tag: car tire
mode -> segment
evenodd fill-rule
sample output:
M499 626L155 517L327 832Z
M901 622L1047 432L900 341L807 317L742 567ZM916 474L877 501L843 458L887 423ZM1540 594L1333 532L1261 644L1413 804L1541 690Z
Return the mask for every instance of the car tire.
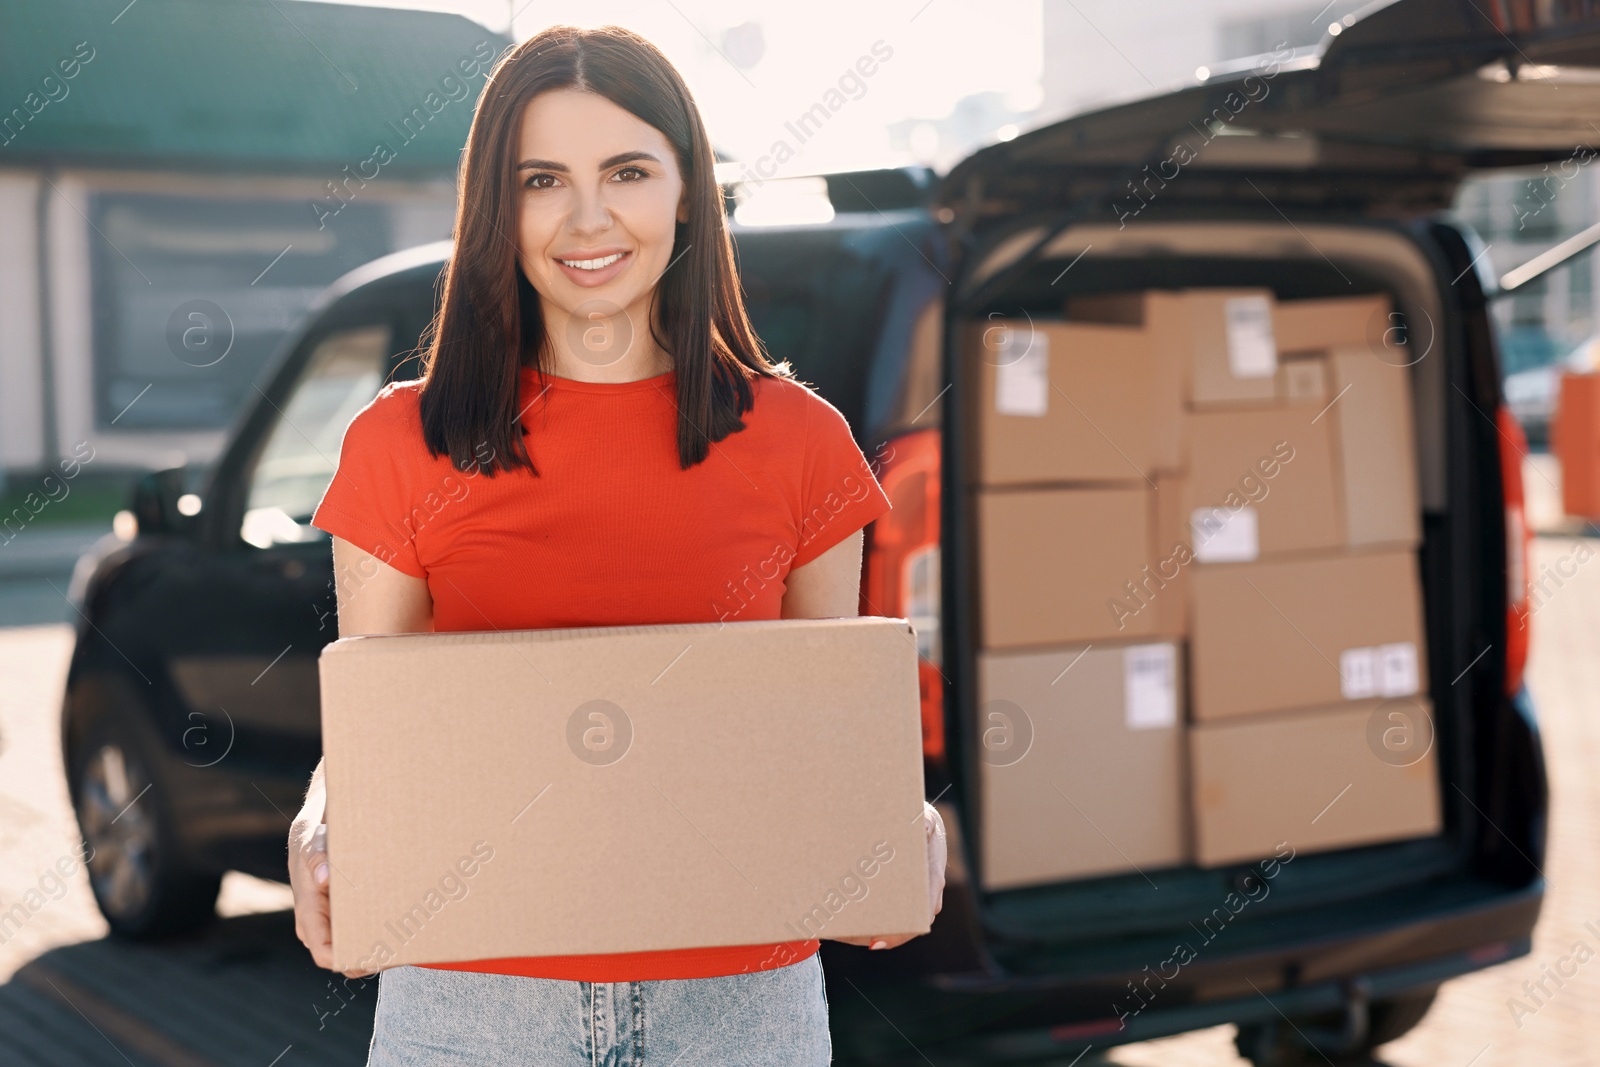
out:
M1369 1006L1368 1031L1353 1049L1322 1053L1306 1047L1295 1027L1301 1032L1337 1028L1338 1016L1320 1015L1293 1019L1293 1028L1278 1022L1239 1024L1235 1038L1236 1051L1255 1067L1299 1067L1310 1064L1341 1063L1367 1063L1378 1047L1400 1038L1420 1023L1436 999L1439 986L1429 986L1387 998L1374 1000Z
M142 712L119 709L98 714L69 758L74 807L82 837L80 847L95 900L115 936L138 940L152 940L192 931L213 920L222 874L192 870L180 860L169 795L147 726L128 721Z

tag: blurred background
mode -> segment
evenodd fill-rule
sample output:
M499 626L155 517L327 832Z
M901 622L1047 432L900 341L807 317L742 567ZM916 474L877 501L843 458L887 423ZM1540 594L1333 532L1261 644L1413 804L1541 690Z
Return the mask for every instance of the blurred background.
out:
M324 285L376 256L450 235L454 167L482 78L452 77L459 59L489 54L553 21L626 23L659 45L688 79L722 158L754 165L785 145L788 158L761 165L763 178L871 166L925 164L941 172L979 147L1081 111L1176 87L1225 59L1314 44L1361 5L1347 0L1286 5L1256 0L992 3L979 15L957 3L861 5L825 0L800 10L695 2L368 5L160 0L76 0L55 4L5 3L4 101L17 106L82 41L86 57L37 114L14 110L0 137L0 484L7 513L60 458L94 453L80 478L0 559L4 618L13 622L62 621L68 606L43 583L123 505L129 472L214 459L257 374ZM1496 303L1509 400L1536 444L1541 443L1559 366L1588 359L1599 281L1587 256ZM1577 165L1468 180L1457 208L1486 244L1484 262L1500 273L1597 221L1597 170ZM827 122L802 140L793 125L876 40L892 55ZM207 356L173 359L169 334L216 332ZM393 159L373 160L377 140L394 145ZM443 105L435 114L422 102L431 91Z
M203 478L284 342L330 283L377 257L451 235L455 168L485 72L504 46L555 22L624 24L656 43L686 77L728 175L776 176L918 164L943 173L976 150L1073 114L1192 84L1229 59L1326 42L1367 6L1350 0L1033 0L752 3L741 0L538 0L335 4L301 0L0 0L0 677L0 909L18 896L77 832L61 775L55 720L72 640L74 566L81 552L129 519L131 485L142 474L178 465ZM286 886L231 873L218 908L226 915L272 917L222 943L105 951L86 958L159 999L179 996L203 1028L239 1024L270 1035L281 1018L295 1021L281 1062L362 1062L373 990L343 1000L283 939ZM59 1063L210 1063L89 983L32 963L62 947L98 945L107 931L79 871L64 898L0 943L0 1063L9 1034L26 1029L62 1049ZM1594 369L1600 282L1589 254L1494 303L1508 403L1528 431L1528 520L1554 555L1596 531L1561 511L1559 466L1548 456L1548 427L1562 371ZM1507 1024L1505 1002L1549 955L1542 951L1452 984L1451 999L1394 1049L1394 1064L1594 1063L1595 970L1575 980L1576 992L1524 1027ZM1582 162L1468 179L1454 209L1481 239L1481 260L1496 276L1600 222L1600 170ZM1208 1031L1114 1050L1103 1063L1240 1064L1227 1033ZM1594 575L1547 616L1531 673L1536 690L1556 642L1587 622ZM819 130L794 125L869 51L881 61ZM1570 899L1547 947L1559 952L1600 910L1591 888ZM1552 753L1558 784L1587 776L1594 738ZM1563 871L1574 887L1595 884L1592 851ZM207 975L226 966L247 977L224 996ZM1562 832L1593 842L1591 803ZM1583 672L1546 683L1580 692Z

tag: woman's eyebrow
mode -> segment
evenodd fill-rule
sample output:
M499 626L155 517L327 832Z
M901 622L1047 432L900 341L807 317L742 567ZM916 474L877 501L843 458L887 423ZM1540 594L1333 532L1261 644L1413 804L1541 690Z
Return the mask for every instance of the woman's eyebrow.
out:
M599 169L606 169L620 164L637 160L645 160L660 163L660 159L651 153L643 151L630 151L617 154L602 161ZM562 173L570 173L570 168L565 164L549 160L529 159L518 164L516 170L521 171L526 169L545 170Z
M601 163L600 170L609 170L620 163L631 163L635 160L648 160L652 163L662 162L648 152L619 152Z

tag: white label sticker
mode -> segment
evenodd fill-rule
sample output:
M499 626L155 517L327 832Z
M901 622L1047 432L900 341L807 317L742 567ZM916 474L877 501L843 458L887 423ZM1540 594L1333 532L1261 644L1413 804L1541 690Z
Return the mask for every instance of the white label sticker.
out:
M1127 647L1124 656L1125 680L1125 722L1129 731L1172 727L1177 724L1177 706L1174 647L1169 644L1151 644Z
M1232 375L1237 378L1258 378L1274 376L1277 368L1277 350L1272 325L1271 303L1267 297L1259 295L1226 299L1224 307L1229 364Z
M1258 515L1254 507L1245 506L1235 509L1219 507L1193 509L1191 515L1191 538L1195 558L1201 562L1229 562L1252 561L1259 557Z
M1049 360L1047 336L1028 327L1003 329L995 355L997 366L995 405L998 414L1041 417L1047 413L1049 384L1048 364Z
M1378 693L1384 697L1397 697L1415 694L1419 688L1418 656L1416 647L1411 641L1382 645L1376 649L1378 670Z
M1378 695L1378 658L1376 649L1369 647L1345 649L1340 655L1341 691L1343 698L1352 700L1369 698Z

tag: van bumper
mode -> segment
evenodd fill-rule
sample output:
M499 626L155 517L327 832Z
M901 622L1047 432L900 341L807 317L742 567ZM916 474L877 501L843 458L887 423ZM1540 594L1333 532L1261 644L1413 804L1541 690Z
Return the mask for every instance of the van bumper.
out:
M1418 917L1230 956L1196 957L1137 1010L1128 982L1148 978L1147 972L1104 974L927 975L920 981L877 986L848 979L829 982L828 993L840 1055L893 1059L909 1055L921 1063L918 1050L989 1063L1023 1062L1048 1057L1072 1058L1087 1047L1099 1048L1152 1039L1228 1023L1248 1023L1343 1009L1358 982L1373 1001L1432 985L1527 954L1546 886L1541 879L1520 889L1487 888L1480 898Z

